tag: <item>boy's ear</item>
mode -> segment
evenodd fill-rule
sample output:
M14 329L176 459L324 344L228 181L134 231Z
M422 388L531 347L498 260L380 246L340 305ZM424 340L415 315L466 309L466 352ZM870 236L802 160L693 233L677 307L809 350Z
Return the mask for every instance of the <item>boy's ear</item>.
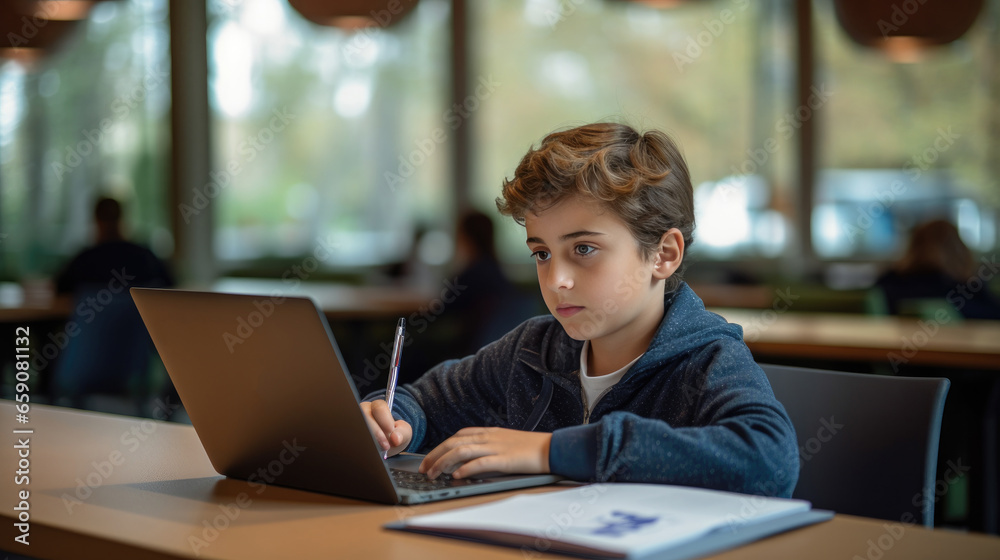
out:
M653 277L657 279L664 279L668 278L681 266L684 253L684 240L683 235L678 228L672 228L662 235L657 251L653 256Z

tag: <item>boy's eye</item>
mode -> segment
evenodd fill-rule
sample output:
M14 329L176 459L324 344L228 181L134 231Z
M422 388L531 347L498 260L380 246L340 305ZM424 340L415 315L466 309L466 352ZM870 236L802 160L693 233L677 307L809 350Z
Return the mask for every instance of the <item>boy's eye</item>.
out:
M538 262L542 262L546 261L550 258L550 254L546 251L542 250L537 250L532 253L531 256L533 258Z
M575 250L576 254L583 256L592 254L597 249L592 246L586 245L576 245Z

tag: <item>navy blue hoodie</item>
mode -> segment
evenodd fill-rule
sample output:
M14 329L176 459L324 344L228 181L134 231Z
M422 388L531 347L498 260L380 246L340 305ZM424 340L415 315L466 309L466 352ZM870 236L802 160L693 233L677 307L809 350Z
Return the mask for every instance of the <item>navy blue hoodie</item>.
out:
M550 472L576 480L669 483L772 496L790 496L798 477L799 460L794 429L782 405L775 398L766 377L742 340L742 329L705 310L702 300L684 283L665 297L665 314L646 353L627 372L622 379L602 396L589 416L585 412L578 372L582 342L570 338L553 316L534 317L474 355L435 366L415 382L398 388L393 412L412 426L414 436L408 450L427 452L463 427L499 427L552 433L549 460ZM382 391L369 395L366 400L382 399Z

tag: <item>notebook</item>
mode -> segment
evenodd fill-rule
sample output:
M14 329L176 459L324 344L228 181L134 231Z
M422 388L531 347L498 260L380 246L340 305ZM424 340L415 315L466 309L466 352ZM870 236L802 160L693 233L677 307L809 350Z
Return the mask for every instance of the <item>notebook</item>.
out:
M614 558L672 560L688 559L712 554L788 530L831 519L833 512L812 509L808 501L747 495L721 491L659 484L613 483L590 485L554 492L518 496L485 504L412 517L389 524L387 528L490 543L519 548L524 558L533 558L547 551L591 558Z
M430 481L417 472L422 455L404 454L383 461L381 450L368 428L360 409L357 382L368 392L378 389L368 379L350 375L323 314L310 298L245 295L131 287L130 292L149 333L214 468L220 474L258 484L272 484L389 504L410 504L554 483L561 478L553 475L502 475L478 479Z

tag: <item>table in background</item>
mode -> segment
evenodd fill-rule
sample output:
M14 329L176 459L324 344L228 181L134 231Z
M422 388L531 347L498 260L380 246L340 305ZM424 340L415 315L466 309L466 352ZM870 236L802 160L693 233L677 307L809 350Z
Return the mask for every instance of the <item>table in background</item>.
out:
M352 371L361 371L382 352L378 344L391 339L398 317L411 317L414 313L425 312L439 294L402 286L361 286L324 282L294 282L277 279L237 278L222 278L208 286L184 286L179 289L200 289L221 292L283 297L292 296L312 298L329 321L348 368ZM0 283L0 330L12 337L15 327L30 326L33 347L38 354L49 346L55 349L54 340L64 338L63 330L74 306L69 296L53 297L50 288L40 284L25 287L15 283ZM51 376L53 360L45 359L42 380L47 381ZM43 382L37 389L46 393L50 388ZM7 357L1 356L0 366L5 366ZM374 382L384 384L384 379L378 378ZM0 382L10 384L6 379Z
M360 286L323 282L288 282L276 279L252 278L221 278L203 290L241 294L312 297L328 318L338 320L396 318L411 315L440 295L406 286ZM68 297L56 298L40 289L27 289L16 283L5 282L0 284L0 322L15 323L67 319L72 311L72 302ZM198 289L194 286L183 286L178 289Z
M19 324L32 322L53 321L62 321L68 318L72 310L71 299L54 297L51 291L51 287L46 284L34 284L27 287L11 282L0 282L0 323Z
M314 300L326 316L332 320L371 319L391 319L394 327L396 318L410 315L431 302L438 295L406 286L360 286L322 282L290 282L274 279L250 278L221 278L211 285L211 291L243 294L309 297Z
M870 316L853 314L781 312L768 309L762 310L727 308L710 308L731 322L744 326L744 339L756 357L803 358L840 361L889 362L890 353L912 365L989 370L1000 372L1000 321L983 321L939 322L892 316Z
M427 312L435 306L431 302L442 295L406 286L359 286L326 282L291 282L275 279L245 278L221 278L209 286L212 291L240 294L308 297L314 300L327 319L348 370L357 373L371 370L374 364L381 363L378 357L386 352L382 345L391 342L399 317L413 318L414 314ZM385 387L387 370L376 367L379 376L371 380L372 386L357 388L364 394L376 387ZM414 354L412 350L404 354L404 364ZM411 379L412 368L406 368L407 379Z
M17 427L31 429L30 548L14 543L15 529L12 521L17 489L13 476L4 476L0 492L3 550L46 558L369 558L430 559L463 558L524 558L521 550L384 530L381 526L402 517L482 503L515 494L507 493L466 498L419 506L387 506L273 486L262 491L242 481L219 477L212 468L192 427L36 405L31 408L29 423ZM885 521L838 515L834 520L776 536L712 557L722 559L791 558L842 559L868 555L870 546L884 545L881 558L1000 558L1000 538L929 530L914 526L903 530ZM0 462L12 473L17 461L13 434L8 434ZM15 413L13 402L0 401L0 416L13 420ZM527 490L535 493L553 490L549 487Z

